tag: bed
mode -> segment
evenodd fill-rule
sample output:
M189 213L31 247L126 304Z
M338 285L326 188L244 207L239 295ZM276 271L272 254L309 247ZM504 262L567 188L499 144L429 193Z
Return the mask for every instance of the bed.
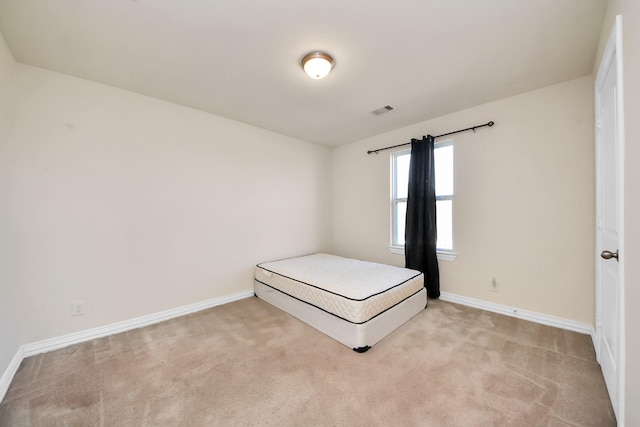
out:
M320 253L256 265L254 287L256 296L293 316L358 352L364 352L424 309L427 304L427 300L423 274L415 270L368 262Z

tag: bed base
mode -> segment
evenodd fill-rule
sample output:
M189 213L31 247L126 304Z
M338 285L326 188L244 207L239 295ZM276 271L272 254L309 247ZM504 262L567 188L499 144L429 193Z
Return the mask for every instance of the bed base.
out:
M359 353L364 353L375 344L423 310L427 304L426 290L423 288L415 294L363 324L354 324L298 299L292 297L267 285L255 280L254 285L255 295L261 299L284 311Z

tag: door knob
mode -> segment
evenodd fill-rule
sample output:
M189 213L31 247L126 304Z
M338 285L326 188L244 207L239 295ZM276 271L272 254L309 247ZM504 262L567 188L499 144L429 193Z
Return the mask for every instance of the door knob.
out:
M618 260L618 250L614 251L616 252L610 252L612 251L604 250L606 251L602 251L601 256L604 259L608 259L615 258L617 262Z

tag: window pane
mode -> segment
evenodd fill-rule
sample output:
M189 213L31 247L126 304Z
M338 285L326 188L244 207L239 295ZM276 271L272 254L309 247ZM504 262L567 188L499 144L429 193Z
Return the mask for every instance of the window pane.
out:
M440 200L436 202L437 230L437 248L440 249L453 250L452 237L452 200Z
M396 241L393 243L402 246L405 244L405 232L406 210L406 202L397 202L396 205L395 215L396 221L395 237Z
M437 148L434 151L435 172L436 194L437 196L448 195L453 195L453 146L451 145Z
M410 153L407 154L396 156L396 189L395 198L400 199L407 198L408 183L409 171L410 157ZM404 239L404 232L403 237Z

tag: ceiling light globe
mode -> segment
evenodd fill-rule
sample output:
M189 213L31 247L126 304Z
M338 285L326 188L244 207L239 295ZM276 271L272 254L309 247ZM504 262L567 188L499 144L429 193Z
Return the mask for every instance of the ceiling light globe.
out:
M321 79L327 76L331 70L334 64L333 58L328 54L320 52L314 52L305 56L302 61L302 65L305 72L312 78L317 79Z

